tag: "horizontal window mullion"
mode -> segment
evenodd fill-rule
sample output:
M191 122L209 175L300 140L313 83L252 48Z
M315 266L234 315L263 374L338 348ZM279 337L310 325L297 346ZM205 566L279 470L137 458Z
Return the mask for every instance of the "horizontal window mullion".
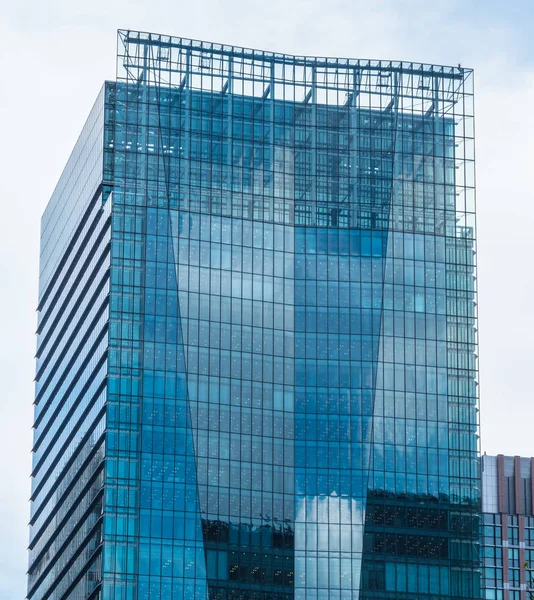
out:
M62 291L61 302L58 303L52 312L48 314L46 327L39 328L37 332L37 371L39 371L44 351L56 338L59 333L54 334L59 324L65 322L65 316L67 313L74 314L77 306L83 297L88 293L91 288L92 279L95 273L100 270L103 263L109 264L109 246L110 242L109 237L104 237L92 251L86 262L82 265L83 269L78 275L76 281L70 286L66 286Z
M31 515L37 514L48 501L51 496L53 496L54 486L67 479L70 468L80 453L83 452L83 445L87 438L93 436L101 421L102 414L104 414L104 409L101 405L99 409L94 411L93 417L92 421L79 442L78 446L63 463L56 468L53 467L53 471L50 475L49 480L45 480L36 491L32 491L32 496Z
M76 411L61 424L61 433L57 440L51 442L43 459L34 471L32 484L38 489L42 479L46 479L48 487L48 480L55 480L57 475L75 452L80 441L88 431L95 417L104 406L106 395L104 388L96 396L94 394L88 404L75 405ZM103 388L106 380L102 378L99 388ZM42 492L46 494L44 486Z
M46 298L45 294L56 270L61 264L61 260L91 201L101 197L103 189L103 173L104 159L103 138L104 112L103 109L92 123L91 140L83 145L83 151L79 145L88 129L84 129L52 195L42 219L40 263L41 262L39 296Z
M83 404L86 398L94 396L106 377L108 364L107 361L102 361L99 367L91 375L83 389L79 395L72 394L65 402L57 416L43 434L42 440L37 447L33 449L34 460L32 462L32 466L33 472L40 468L39 463L46 457L49 452L49 446L56 443L58 436L58 428L54 428L53 424L57 422L61 425L66 419L70 419L69 415L73 413L73 408L79 404ZM63 438L63 433L59 435Z
M80 286L80 280L86 273L88 269L88 265L101 254L98 249L105 246L105 241L110 238L111 221L109 217L101 222L101 227L97 227L91 234L90 238L82 248L81 253L69 272L67 278L63 280L54 300L49 306L41 309L39 313L37 332L41 335L47 332L47 324L51 319L61 308L61 304L64 303L64 298L73 293L76 288Z
M102 524L102 514L89 513L84 522L78 524L77 530L75 534L62 549L58 550L53 556L55 560L47 565L43 574L29 586L29 595L32 596L44 591L52 586L55 579L61 578L65 575L65 571L75 559L83 550L84 546L98 526ZM32 580L29 576L29 582Z
M53 594L53 597L64 600L70 596L71 588L77 584L83 577L83 576L97 557L97 552L101 552L101 532L98 536L98 528L95 526L95 534L93 534L93 538L89 538L87 543L79 554L63 575L61 579L54 584L42 598L46 600ZM29 600L34 600L30 597Z
M102 207L98 201L101 191L99 189L99 193L94 196L90 204L77 229L74 233L68 248L65 250L60 264L56 270L52 281L50 282L39 303L38 310L43 311L49 310L57 300L57 296L61 291L63 282L68 279L70 273L75 267L79 259L80 255L90 242L93 233L103 215Z
M80 398L82 398L92 386L99 375L103 366L107 366L108 358L107 337L104 329L104 335L102 339L98 340L93 352L88 353L88 357L82 366L78 376L74 378L69 387L62 396L63 400L70 406ZM42 438L55 423L58 415L62 410L62 404L58 404L54 411L45 415L46 419L40 424L42 428L34 430L34 450L38 450ZM66 411L70 409L67 406Z
M47 498L43 499L43 503L34 510L32 501L30 520L30 547L42 535L43 529L58 511L62 508L66 512L70 507L63 504L70 498L73 505L77 501L77 496L101 465L104 457L102 456L95 460L97 452L102 446L104 442L105 420L105 413L103 413L93 433L80 446L78 454L74 456L59 480L56 493L49 494Z
M87 515L99 494L103 492L104 475L104 471L102 468L94 479L90 482L78 496L76 502L67 510L65 514L53 520L46 528L34 544L30 546L29 555L29 573L36 567L37 563L43 559L43 552L47 555L53 554L72 536L74 531L78 529L79 524Z
M39 390L46 389L50 378L57 375L62 364L69 355L75 354L72 348L75 343L87 336L88 333L95 328L95 322L105 310L108 303L107 295L109 294L109 280L105 273L104 278L93 296L87 298L87 305L78 322L71 320L69 329L71 329L69 337L67 338L68 333L59 341L56 348L58 356L51 355L43 367L43 371L37 376L37 380L40 385Z
M92 360L94 352L103 345L103 339L107 344L107 318L108 314L107 311L101 316L101 329L89 333L89 337L84 343L80 345L80 351L78 355L73 355L72 359L64 369L53 378L50 386L52 389L41 397L40 402L35 407L35 421L34 425L35 433L35 442L36 444L41 434L37 432L42 430L42 422L50 411L58 404L53 402L56 397L62 398L66 395L70 394L77 381L83 385L85 381L83 374L87 362ZM46 420L50 420L50 416Z

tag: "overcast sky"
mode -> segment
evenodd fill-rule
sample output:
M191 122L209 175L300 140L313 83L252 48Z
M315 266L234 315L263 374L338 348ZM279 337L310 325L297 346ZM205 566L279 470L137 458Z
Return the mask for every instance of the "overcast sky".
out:
M8 600L25 597L25 583L31 434L38 262L39 219L104 79L114 79L117 28L129 28L296 54L402 60L470 67L475 69L477 182L482 448L489 453L534 455L532 391L524 375L534 371L531 346L534 332L533 289L534 211L531 179L534 136L534 50L531 38L534 25L532 0L447 0L202 0L198 1L74 0L0 0L0 208L0 375L3 389L0 398L0 598Z

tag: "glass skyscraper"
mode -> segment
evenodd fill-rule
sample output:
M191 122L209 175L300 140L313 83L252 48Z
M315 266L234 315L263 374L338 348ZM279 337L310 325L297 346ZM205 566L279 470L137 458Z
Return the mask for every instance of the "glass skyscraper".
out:
M42 228L29 577L28 598L124 600L232 600L477 599L480 595L473 93L471 70L412 63L291 56L138 32L119 31L117 81L105 83L43 217Z

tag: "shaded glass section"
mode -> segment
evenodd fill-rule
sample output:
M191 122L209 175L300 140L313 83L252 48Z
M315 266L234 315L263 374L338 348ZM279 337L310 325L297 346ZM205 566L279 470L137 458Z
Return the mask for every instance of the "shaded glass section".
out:
M105 440L108 361L107 357L110 284L109 280L112 198L110 188L104 180L104 130L110 123L109 103L112 84L106 84L102 89L47 208L42 220L40 288L38 315L34 434L28 582L28 599L71 597L85 598L98 589L102 574L101 551L102 522Z

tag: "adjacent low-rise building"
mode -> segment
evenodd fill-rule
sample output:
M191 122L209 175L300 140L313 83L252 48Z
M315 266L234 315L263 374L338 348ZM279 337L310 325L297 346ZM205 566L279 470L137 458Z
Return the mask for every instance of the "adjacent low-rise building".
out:
M534 508L533 504L534 490L534 458L525 458L517 456L493 456L483 455L482 460L482 494L483 528L482 532L483 580L486 600L529 600L532 577L525 563L534 564Z

